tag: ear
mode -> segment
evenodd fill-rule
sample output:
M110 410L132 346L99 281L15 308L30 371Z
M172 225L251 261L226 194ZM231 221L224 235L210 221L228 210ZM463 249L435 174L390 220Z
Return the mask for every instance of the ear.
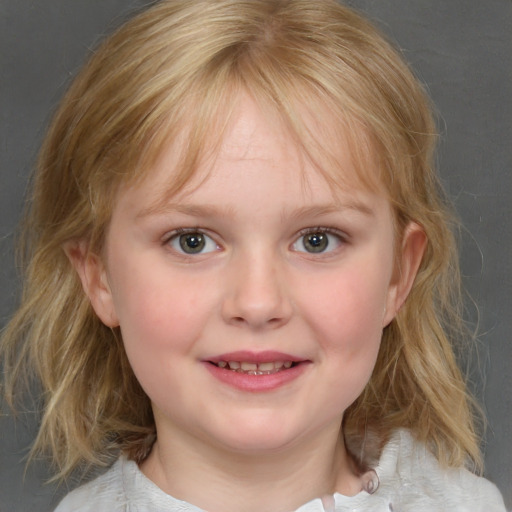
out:
M383 322L383 326L387 325L391 322L405 302L414 282L426 248L427 242L426 236L422 228L414 222L410 222L405 229L401 245L400 252L397 256L399 263L393 277L388 293L386 308Z
M65 243L64 250L73 267L74 267L81 281L83 289L89 299L94 310L102 322L109 327L115 327L120 325L116 314L111 290L108 282L106 268L101 258L89 251L88 244L84 241Z

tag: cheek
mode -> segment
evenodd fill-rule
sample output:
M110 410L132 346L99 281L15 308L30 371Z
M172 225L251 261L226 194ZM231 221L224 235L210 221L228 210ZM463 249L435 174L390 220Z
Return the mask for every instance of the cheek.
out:
M311 298L309 313L307 319L310 329L314 334L320 351L320 361L325 369L327 389L337 390L335 393L326 393L325 398L330 409L334 411L343 411L352 404L363 391L369 380L373 371L379 351L382 337L382 327L383 309L385 304L383 288L375 288L377 282L371 279L359 279L350 273L336 279L332 278L325 282L331 287L329 293L322 292L321 282L316 281L317 288L313 287L311 293L320 297L316 302Z
M190 279L183 283L179 276L165 277L161 274L154 276L146 271L142 277L133 273L124 280L123 284L116 288L115 299L123 342L128 359L137 379L154 404L167 404L179 400L183 390L182 383L187 381L187 377L196 358L197 342L202 336L207 323L210 298L205 294L200 285L194 286Z
M365 328L375 324L381 327L387 296L387 286L378 277L373 279L371 275L358 276L348 272L312 279L305 291L309 290L309 296L311 304L315 311L315 315L322 319L326 323L338 322L342 325Z
M198 280L187 278L185 283L181 275L161 272L151 272L147 270L142 274L134 272L119 281L119 286L115 287L114 301L125 346L129 357L133 354L134 358L139 354L147 358L153 355L157 357L161 354L188 350L200 336L205 326L213 298L207 292Z
M388 289L386 277L377 271L372 271L372 267L362 265L360 271L352 266L345 271L334 272L316 276L303 286L301 293L302 310L313 332L317 333L319 345L323 346L326 357L341 357L345 361L351 361L355 364L354 371L363 370L365 366L372 367L379 349L382 332L382 324Z

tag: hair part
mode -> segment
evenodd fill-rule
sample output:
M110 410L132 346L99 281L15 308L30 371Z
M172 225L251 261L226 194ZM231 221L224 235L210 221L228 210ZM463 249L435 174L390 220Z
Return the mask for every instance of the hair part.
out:
M471 403L451 345L461 335L461 302L457 252L452 229L454 222L437 177L434 164L436 129L428 96L393 47L362 16L332 0L162 0L124 25L97 50L71 86L55 116L41 150L25 222L22 253L25 285L20 307L2 335L6 395L12 405L25 375L35 374L41 385L44 407L41 425L32 453L51 453L61 478L80 465L107 465L121 450L137 461L146 457L156 436L150 402L131 371L118 329L109 329L96 317L63 248L68 244L86 240L89 250L100 255L119 187L137 185L151 170L166 145L182 147L175 178L167 193L175 193L187 183L203 157L216 152L241 92L248 92L261 106L278 117L307 158L311 160L334 188L343 184L337 171L337 155L328 153L322 139L325 130L334 130L347 136L360 183L385 193L393 208L398 242L409 221L419 223L428 238L427 250L409 298L393 322L385 329L377 364L365 391L345 413L343 429L353 451L362 463L376 455L361 451L369 432L377 440L377 452L395 428L409 428L417 438L427 442L441 462L454 465L481 461ZM332 122L327 127L324 112Z

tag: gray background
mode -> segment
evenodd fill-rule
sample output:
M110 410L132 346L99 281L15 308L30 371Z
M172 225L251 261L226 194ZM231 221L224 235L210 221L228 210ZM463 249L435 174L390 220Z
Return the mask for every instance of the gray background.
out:
M505 497L508 509L512 509L512 210L512 0L351 0L352 5L368 13L402 48L405 56L428 87L442 117L442 140L439 158L443 179L467 229L463 237L462 264L466 287L479 306L479 314L470 307L471 320L479 323L479 357L473 360L472 387L484 403L489 420L485 450L486 476L498 484ZM80 64L101 36L119 24L128 11L145 2L131 0L0 0L0 326L4 325L14 305L18 288L12 253L13 234L22 206L26 181L51 112ZM48 474L43 463L30 467L24 479L22 460L35 431L37 414L28 412L15 422L7 416L0 417L0 512L51 510L66 489L42 485Z

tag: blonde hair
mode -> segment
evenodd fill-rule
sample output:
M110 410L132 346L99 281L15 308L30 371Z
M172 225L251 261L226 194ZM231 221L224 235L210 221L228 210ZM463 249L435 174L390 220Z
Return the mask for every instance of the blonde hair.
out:
M376 179L365 174L365 162L377 157L379 166L378 181L394 207L398 238L409 221L420 224L428 239L428 246L411 293L395 320L385 329L376 368L361 397L344 413L344 434L362 464L371 454L360 452L370 432L380 448L395 428L409 428L417 438L427 442L441 462L453 465L480 460L471 402L451 348L461 326L458 259L451 227L453 220L440 188L434 165L436 131L428 98L399 55L371 24L353 11L332 0L162 0L121 27L95 53L70 88L54 118L42 148L25 225L23 252L25 275L22 302L2 337L6 395L12 405L28 377L33 375L41 386L44 405L41 426L32 453L50 453L57 465L57 476L64 477L80 464L107 465L121 450L138 461L147 456L156 434L149 398L142 391L129 365L118 329L108 329L95 315L63 248L69 241L86 241L90 250L100 254L118 187L144 178L164 145L180 136L185 148L172 192L188 181L201 155L220 138L230 113L231 100L237 91L246 90L281 117L297 141L333 183L337 183L335 155L326 155L319 136L305 126L304 112L323 123L315 109L319 105L334 115L349 136L362 179L376 187Z

